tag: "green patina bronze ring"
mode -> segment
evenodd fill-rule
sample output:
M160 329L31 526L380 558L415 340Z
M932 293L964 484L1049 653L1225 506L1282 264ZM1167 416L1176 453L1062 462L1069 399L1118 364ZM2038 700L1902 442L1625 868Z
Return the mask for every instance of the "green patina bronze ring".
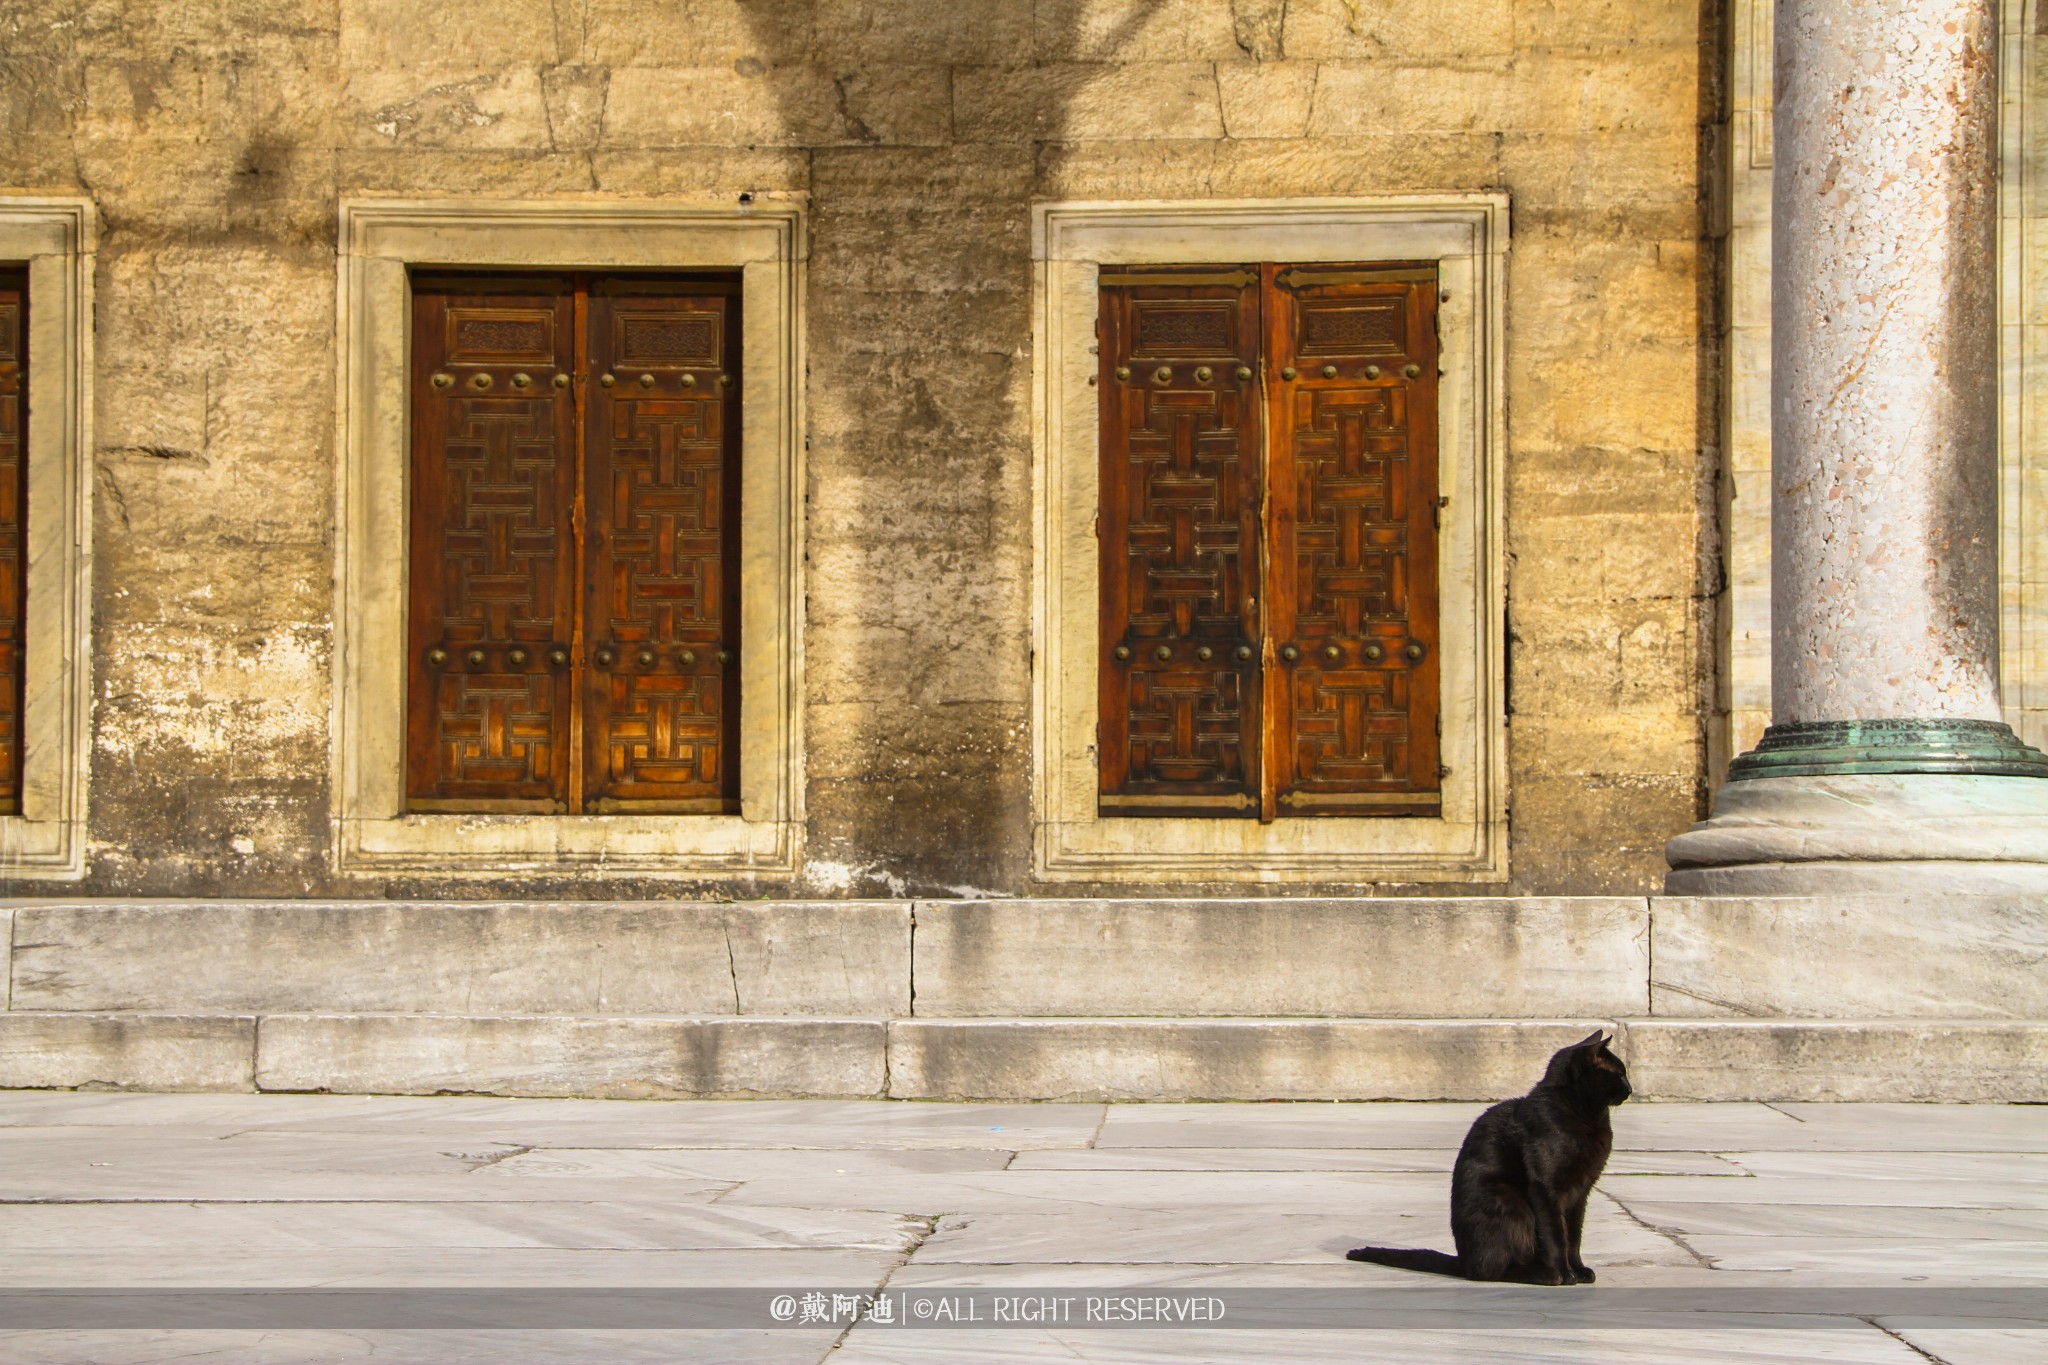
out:
M1876 774L1950 774L2048 778L2048 755L2026 744L2003 722L1967 719L1906 719L1807 722L1771 725L1755 749L1732 760L1727 774L1730 782L1767 777L1803 777Z

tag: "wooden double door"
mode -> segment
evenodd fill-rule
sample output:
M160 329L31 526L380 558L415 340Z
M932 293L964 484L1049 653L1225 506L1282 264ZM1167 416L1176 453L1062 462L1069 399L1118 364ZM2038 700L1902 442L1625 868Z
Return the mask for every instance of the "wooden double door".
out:
M413 280L407 806L418 811L723 812L738 809L741 316L738 277L418 276Z
M1099 807L1103 814L1208 816L1437 815L1441 802L1437 521L1438 278L1434 262L1295 266L1273 263L1104 269L1099 279L1100 503Z

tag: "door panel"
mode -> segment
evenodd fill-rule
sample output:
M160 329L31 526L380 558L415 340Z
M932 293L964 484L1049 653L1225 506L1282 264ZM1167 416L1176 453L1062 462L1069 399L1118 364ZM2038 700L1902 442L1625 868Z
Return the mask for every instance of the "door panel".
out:
M573 296L569 280L419 282L414 289L412 413L412 520L408 687L408 806L417 810L560 810L568 803L574 554Z
M1267 267L1272 307L1267 331L1278 374L1269 394L1274 431L1270 473L1274 485L1269 628L1276 643L1275 670L1268 683L1270 776L1278 807L1294 814L1434 814L1439 807L1436 492L1437 347L1435 267L1397 265L1386 267Z
M597 375L586 426L587 591L585 617L590 653L585 782L591 808L726 812L738 808L740 312L736 285L620 281L594 286L590 299L591 371Z
M27 576L25 525L27 504L28 299L25 270L0 270L0 813L14 814L20 811Z
M1221 267L1208 270L1104 273L1101 318L1101 538L1100 805L1119 814L1255 815L1259 708L1257 524L1260 504L1259 293L1255 269Z

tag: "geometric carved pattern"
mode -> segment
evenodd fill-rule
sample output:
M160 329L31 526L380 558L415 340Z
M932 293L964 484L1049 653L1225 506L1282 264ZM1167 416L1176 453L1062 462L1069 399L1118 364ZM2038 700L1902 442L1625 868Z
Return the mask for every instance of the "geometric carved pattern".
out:
M415 289L415 344L408 792L416 805L488 807L509 801L549 809L566 808L569 730L568 670L549 661L549 652L572 644L573 399L551 379L573 368L573 354L538 356L520 346L538 336L570 337L573 298L567 283L521 282L516 295L479 292L476 285ZM510 364L516 360L534 382L517 389Z
M24 691L26 556L25 517L27 502L27 283L25 270L0 271L0 813L19 813L22 757L22 714Z
M1285 470L1289 516L1276 523L1273 630L1299 652L1275 693L1271 726L1276 806L1300 814L1436 814L1438 686L1435 504L1437 376L1432 280L1316 285L1311 278L1275 292L1272 333L1299 373L1275 391L1276 470Z
M737 802L739 372L718 369L719 356L739 356L737 288L701 284L622 282L593 290L590 302L593 367L600 371L664 364L684 367L658 376L651 387L635 382L597 391L588 428L586 503L594 528L586 577L586 630L595 647L612 654L611 664L597 663L586 741L586 791L594 807L725 809ZM630 355L606 354L610 343L636 347Z
M489 362L549 364L555 359L553 313L542 310L451 308L448 314L449 342L445 359L452 363Z
M618 364L689 365L717 368L720 364L723 318L718 312L693 311L673 316L626 313L618 317Z
M1259 702L1256 618L1260 440L1256 387L1238 379L1237 368L1257 362L1257 285L1108 285L1103 291L1102 612L1101 788L1104 807L1128 814L1254 813ZM1207 356L1213 364L1135 369L1168 355Z
M1130 352L1136 358L1205 357L1231 356L1238 319L1235 299L1204 303L1139 298L1132 302L1134 342Z
M1302 307L1300 356L1349 355L1358 356L1400 356L1406 349L1404 301L1394 298L1346 305Z
M1436 813L1441 783L1437 769L1436 408L1435 284L1412 266L1343 268L1342 283L1319 284L1270 264L1248 271L1249 288L1184 283L1192 267L1157 267L1182 283L1145 284L1138 268L1101 287L1101 617L1100 806L1105 814L1388 815ZM1217 356L1213 365L1153 363L1175 349Z
M409 613L408 804L418 810L726 810L737 803L737 374L714 367L648 377L621 373L616 341L629 335L691 342L700 356L737 355L737 292L720 283L469 277L415 281L414 308L412 582ZM706 346L694 329L707 316L721 329Z

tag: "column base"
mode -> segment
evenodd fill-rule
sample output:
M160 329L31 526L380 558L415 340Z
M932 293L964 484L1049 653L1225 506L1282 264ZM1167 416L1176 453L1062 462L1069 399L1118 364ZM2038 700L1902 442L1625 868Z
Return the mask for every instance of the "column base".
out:
M1822 776L1759 776L1729 783L1717 794L1713 816L1667 844L1666 893L1694 895L1797 895L1876 890L1925 890L1964 894L2048 894L2048 781L2027 777L1897 772Z
M2048 756L2026 744L2003 722L1962 718L1892 718L1888 719L1784 723L1769 726L1755 749L1732 760L1727 777L1731 783L1770 777L1807 777L1858 774L1953 774L2048 779Z

